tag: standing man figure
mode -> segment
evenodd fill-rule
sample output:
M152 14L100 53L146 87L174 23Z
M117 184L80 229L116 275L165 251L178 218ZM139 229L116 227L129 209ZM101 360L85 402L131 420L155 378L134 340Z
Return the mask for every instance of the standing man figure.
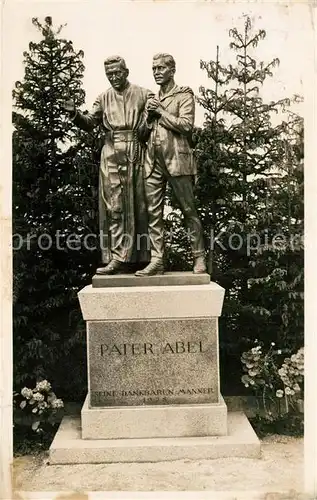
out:
M145 106L150 95L155 95L148 90L132 84L128 80L129 71L123 58L118 56L108 57L104 63L106 75L111 85L109 89L99 95L95 102L91 113L84 114L75 109L73 101L69 100L64 103L64 109L69 112L74 123L84 130L91 131L98 125L102 125L105 130L105 140L101 154L99 178L99 226L101 237L102 262L107 266L96 269L98 274L113 274L120 273L125 270L126 264L135 263L140 263L144 265L150 261L150 255L147 238L148 226L144 187L143 168L145 144L148 137L147 114Z
M148 266L141 270L136 272L136 276L147 276L164 273L163 259L164 251L164 226L163 219L164 199L167 181L170 184L184 217L185 223L190 234L192 253L194 260L193 273L206 273L205 253L202 227L195 206L193 187L193 178L196 173L196 166L192 149L190 144L195 114L195 104L193 92L190 88L177 86L174 81L175 67L175 62L172 56L168 54L157 54L153 59L153 73L155 81L161 88L156 98L149 98L147 105L149 127L152 129L147 148L144 167L145 173L145 187L149 220L149 234L151 249L151 260Z

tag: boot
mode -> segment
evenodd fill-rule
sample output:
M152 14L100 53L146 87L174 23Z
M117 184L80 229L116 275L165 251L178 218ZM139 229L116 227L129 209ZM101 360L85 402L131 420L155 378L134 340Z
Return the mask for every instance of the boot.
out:
M204 256L199 256L194 259L194 263L193 272L195 274L202 274L207 272L206 264Z
M142 270L137 271L134 276L145 276L162 275L164 274L164 270L163 261L158 259L157 260L153 260Z
M96 274L101 275L110 275L117 274L123 271L124 269L124 265L122 262L115 260L111 260L109 264L105 267L97 268L96 273Z

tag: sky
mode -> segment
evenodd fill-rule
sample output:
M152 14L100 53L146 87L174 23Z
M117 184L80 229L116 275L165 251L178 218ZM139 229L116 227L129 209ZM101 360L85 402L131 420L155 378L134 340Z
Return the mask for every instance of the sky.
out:
M5 4L4 19L4 57L9 59L9 77L12 88L16 80L23 78L23 51L27 50L29 42L40 38L31 21L32 17L37 17L42 21L46 15L52 16L54 25L67 24L62 31L63 37L72 40L76 49L84 51L85 74L83 84L86 94L85 108L90 109L96 96L109 86L104 73L103 62L106 57L116 54L124 57L130 70L130 82L158 91L151 72L152 56L158 52L169 52L175 57L177 68L175 78L177 84L191 86L197 95L200 85L208 87L211 83L200 68L200 60L215 59L217 44L220 51L220 60L223 64L234 63L236 55L229 48L229 31L231 27L243 28L244 15L251 16L254 32L264 28L267 35L255 51L256 59L269 62L278 56L281 65L274 71L274 76L268 79L261 91L264 99L269 101L304 93L303 80L308 60L306 56L311 28L309 13L306 5L301 3L243 2L234 3L177 0L167 1L114 0L82 2L71 1L65 2L9 2ZM196 126L203 122L203 109L196 106ZM301 114L302 106L293 109Z

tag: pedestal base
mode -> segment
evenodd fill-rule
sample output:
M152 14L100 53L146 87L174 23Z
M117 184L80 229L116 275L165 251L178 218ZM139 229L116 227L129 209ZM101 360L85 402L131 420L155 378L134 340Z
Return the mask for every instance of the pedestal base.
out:
M91 407L193 404L219 403L219 369L218 318L221 312L224 290L215 283L196 285L144 286L126 287L95 288L88 286L81 290L78 295L87 330L88 388Z
M78 293L81 308L87 328L88 386L89 398L82 409L81 418L71 417L64 418L50 448L50 464L61 464L136 462L154 462L184 459L205 459L231 457L246 457L255 458L260 456L260 442L243 412L227 413L227 407L220 394L219 366L218 323L224 296L224 289L210 281L209 275L197 275L180 273L176 275L140 279L135 277L94 277L93 286L87 286Z
M82 439L121 439L148 438L218 436L227 434L227 407L222 397L219 403L190 405L164 405L129 407L125 406L101 408L88 408L88 394L81 412L82 434Z
M64 418L50 448L50 465L63 464L138 462L149 462L170 461L182 459L188 459L195 460L233 457L254 458L260 458L260 442L243 412L228 412L228 435L215 437L158 438L138 439L86 440L81 438L81 425L80 418L70 417Z

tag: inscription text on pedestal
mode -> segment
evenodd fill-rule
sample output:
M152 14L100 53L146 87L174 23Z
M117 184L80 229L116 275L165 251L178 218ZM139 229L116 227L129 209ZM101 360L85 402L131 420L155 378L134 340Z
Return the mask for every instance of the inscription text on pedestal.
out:
M114 406L174 404L196 404L217 402L219 395L217 319L216 318L200 318L198 319L152 320L133 320L119 322L109 321L88 322L89 393L91 406Z

